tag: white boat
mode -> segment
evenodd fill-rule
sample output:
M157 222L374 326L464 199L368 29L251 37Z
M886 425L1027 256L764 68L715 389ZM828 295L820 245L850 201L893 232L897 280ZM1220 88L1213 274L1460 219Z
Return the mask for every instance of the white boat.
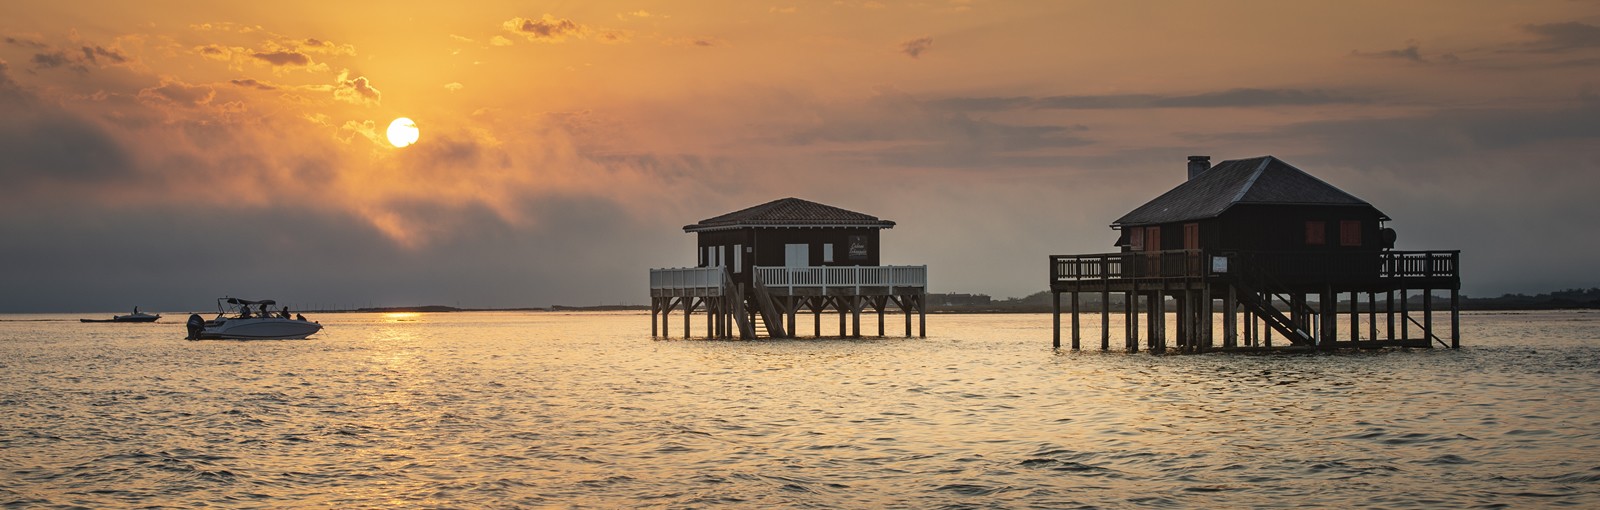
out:
M255 301L229 297L217 299L219 311L216 319L206 320L198 314L192 314L187 321L188 340L215 339L254 340L259 339L303 339L321 330L322 326L316 322L309 321L297 314L292 319L286 307L280 310L269 309L277 303L272 300Z

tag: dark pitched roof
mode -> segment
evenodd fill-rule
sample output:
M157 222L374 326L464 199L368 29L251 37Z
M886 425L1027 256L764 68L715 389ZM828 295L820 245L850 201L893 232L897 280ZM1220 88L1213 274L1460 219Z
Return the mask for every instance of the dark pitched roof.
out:
M1372 206L1368 203L1272 156L1224 161L1198 176L1179 185L1116 220L1113 225L1144 225L1212 218L1220 215L1235 204L1266 204ZM1380 218L1389 219L1379 211Z
M682 227L687 232L697 232L734 229L750 227L761 228L827 227L892 228L895 222L856 212L796 198L784 198L738 211L703 220L698 223Z

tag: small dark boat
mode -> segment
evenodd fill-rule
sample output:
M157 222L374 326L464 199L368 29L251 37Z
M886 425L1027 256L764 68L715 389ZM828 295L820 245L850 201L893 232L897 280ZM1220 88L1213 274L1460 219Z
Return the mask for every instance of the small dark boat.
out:
M126 315L116 315L109 319L79 319L84 323L103 323L107 322L124 323L148 323L157 321L161 316L158 314L149 314L141 312L135 307L133 313Z

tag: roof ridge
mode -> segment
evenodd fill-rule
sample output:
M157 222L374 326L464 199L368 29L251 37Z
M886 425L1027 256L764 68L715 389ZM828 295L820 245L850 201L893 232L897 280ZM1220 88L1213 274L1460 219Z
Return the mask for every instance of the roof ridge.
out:
M1182 182L1129 212L1113 222L1112 226L1157 224L1217 217L1238 204L1270 204L1341 205L1373 207L1369 203L1272 155L1223 161L1191 179Z
M1257 167L1232 199L1231 203L1237 203L1241 201L1265 170L1275 158L1268 154L1267 156L1261 157L1262 161Z
M786 227L846 227L869 228L892 228L896 223L870 215L795 197L786 197L702 220L695 224L684 226L685 231L694 232L752 227L779 228Z

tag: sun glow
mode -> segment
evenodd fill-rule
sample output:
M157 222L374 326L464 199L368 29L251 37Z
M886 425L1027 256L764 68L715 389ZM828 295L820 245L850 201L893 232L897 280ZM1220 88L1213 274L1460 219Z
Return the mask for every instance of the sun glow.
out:
M389 142L394 146L398 148L402 148L416 143L419 138L420 132L415 122L410 119L405 117L401 117L393 120L387 129L387 137Z

